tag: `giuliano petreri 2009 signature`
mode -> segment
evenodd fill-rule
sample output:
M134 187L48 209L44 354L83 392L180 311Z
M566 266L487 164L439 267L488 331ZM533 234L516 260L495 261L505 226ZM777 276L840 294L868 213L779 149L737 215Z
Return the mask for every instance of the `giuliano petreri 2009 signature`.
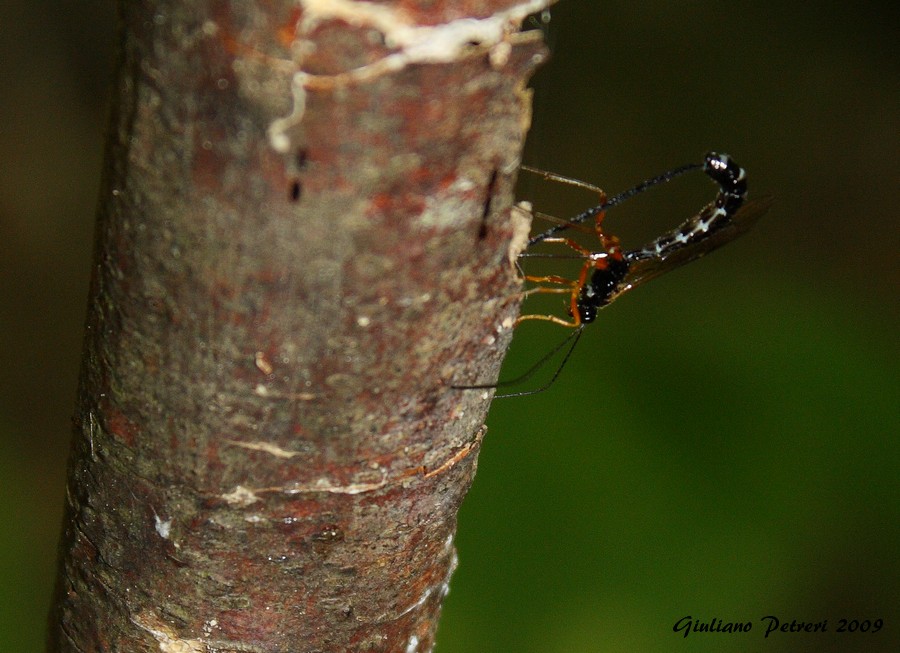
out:
M883 628L884 622L883 618L865 619L851 619L843 618L834 620L824 619L817 621L809 621L781 618L771 615L759 618L756 631L762 633L763 640L778 635L827 633L849 634L858 633L862 635L868 633L875 634ZM705 635L751 633L754 629L754 620L728 621L717 618L705 620L687 615L676 621L672 628L673 632L687 638L693 634L701 636Z

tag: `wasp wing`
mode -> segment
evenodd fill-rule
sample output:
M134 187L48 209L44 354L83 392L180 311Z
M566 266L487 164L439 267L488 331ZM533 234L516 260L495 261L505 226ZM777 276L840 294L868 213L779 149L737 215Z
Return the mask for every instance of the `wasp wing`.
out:
M658 276L699 258L748 232L769 209L774 201L770 195L747 202L732 216L713 229L683 243L674 236L692 231L692 226L716 209L711 203L698 214L683 223L676 229L654 242L667 241L672 243L660 251L651 247L628 251L624 256L629 264L628 272L610 296L610 302L622 294Z

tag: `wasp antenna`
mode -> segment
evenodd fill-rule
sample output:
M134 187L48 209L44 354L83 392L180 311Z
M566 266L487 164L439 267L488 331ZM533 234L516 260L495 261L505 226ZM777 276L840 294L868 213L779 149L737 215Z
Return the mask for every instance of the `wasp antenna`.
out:
M505 395L495 395L495 398L515 396L523 396L536 393L545 390L555 381L572 352L585 325L581 325L530 367L527 371L515 378L491 384L461 385L452 385L451 388L464 390L485 389L493 389L517 385L529 379L555 355L571 341L571 345L560 365L549 382L538 390Z
M528 396L540 393L550 388L557 379L571 356L580 338L585 325L582 324L550 353L554 354L562 348L570 339L572 342L560 364L548 382L539 388L531 390L494 396L494 399ZM546 356L542 359L541 364L547 360L550 356ZM532 371L529 371L528 376L530 376Z

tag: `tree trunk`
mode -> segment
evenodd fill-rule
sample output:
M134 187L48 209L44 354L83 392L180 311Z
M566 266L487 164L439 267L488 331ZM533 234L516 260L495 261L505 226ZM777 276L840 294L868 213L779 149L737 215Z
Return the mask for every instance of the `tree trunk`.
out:
M518 304L516 275L510 269L512 187L529 118L528 77L544 53L537 33L516 33L522 20L551 0L432 3L319 0L260 2L121 1L121 54L102 195L56 599L50 629L50 651L197 652L430 651L441 603L455 564L453 541L457 509L473 478L489 393L455 390L449 386L495 376Z

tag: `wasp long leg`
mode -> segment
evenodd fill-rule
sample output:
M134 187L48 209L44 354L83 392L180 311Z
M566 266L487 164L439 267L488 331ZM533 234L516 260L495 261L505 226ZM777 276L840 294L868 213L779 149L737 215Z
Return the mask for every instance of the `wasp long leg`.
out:
M535 276L527 275L523 277L527 281L537 283L556 283L565 286L561 288L549 288L542 286L531 288L522 293L524 297L537 292L567 292L577 286L577 282L567 278L556 275L542 276Z
M550 315L530 314L519 316L516 321L516 326L525 320L539 320L548 321L571 328L576 328L582 325L581 315L578 305L578 299L588 280L588 274L593 269L602 269L606 267L608 256L622 255L618 249L618 239L613 237L609 238L602 234L599 223L602 213L598 220L597 231L607 249L603 252L594 252L584 247L571 239L558 237L545 239L545 243L562 244L576 252L586 260L576 281L556 275L536 276L524 275L525 280L537 283L547 283L558 284L562 287L554 287L540 286L525 291L524 296L541 293L570 294L570 307L569 312L572 317L571 321Z
M544 390L552 384L560 374L561 370L571 355L585 325L580 321L578 312L573 310L573 319L569 321L550 315L531 314L521 315L516 319L514 326L518 326L522 321L529 320L549 321L576 330L535 363L523 374L513 379L491 384L459 385L451 386L456 389L488 389L516 385L528 379L569 342L573 342L565 355L560 366L554 373L548 383L535 390L494 396L497 398L502 398L535 394ZM524 275L525 280L536 283L558 283L560 287L539 286L525 291L522 296L541 293L558 294L570 294L572 307L575 308L578 294L584 284L588 272L593 266L593 261L587 260L577 281L556 275L536 276ZM575 242L573 249L579 249L588 255L592 253L579 247ZM569 239L557 239L561 242Z
M596 256L596 252L586 248L572 239L560 237L546 238L543 242L553 244L562 244L577 252L587 259L592 258Z
M522 322L526 320L538 320L549 321L559 325L571 328L581 327L581 323L575 319L568 321L553 315L527 314L518 317L514 325L517 326Z
M600 204L603 204L607 198L606 192L597 186L584 181L540 169L526 165L521 165L520 169L540 176L545 179L562 183L585 189L597 193L600 197Z
M555 225L565 225L566 228L583 233L590 234L594 234L596 229L580 224L573 224L568 221L549 214L538 211L532 211L532 216L534 217Z
M563 287L556 288L543 286L532 288L524 292L522 296L527 297L533 294L568 294L576 297L580 289L579 282L555 276L547 277L525 277L530 281L563 284ZM527 314L518 316L515 322L515 326L526 320L540 320L549 321L567 327L578 327L581 323L575 317L571 322L555 316L535 314Z

